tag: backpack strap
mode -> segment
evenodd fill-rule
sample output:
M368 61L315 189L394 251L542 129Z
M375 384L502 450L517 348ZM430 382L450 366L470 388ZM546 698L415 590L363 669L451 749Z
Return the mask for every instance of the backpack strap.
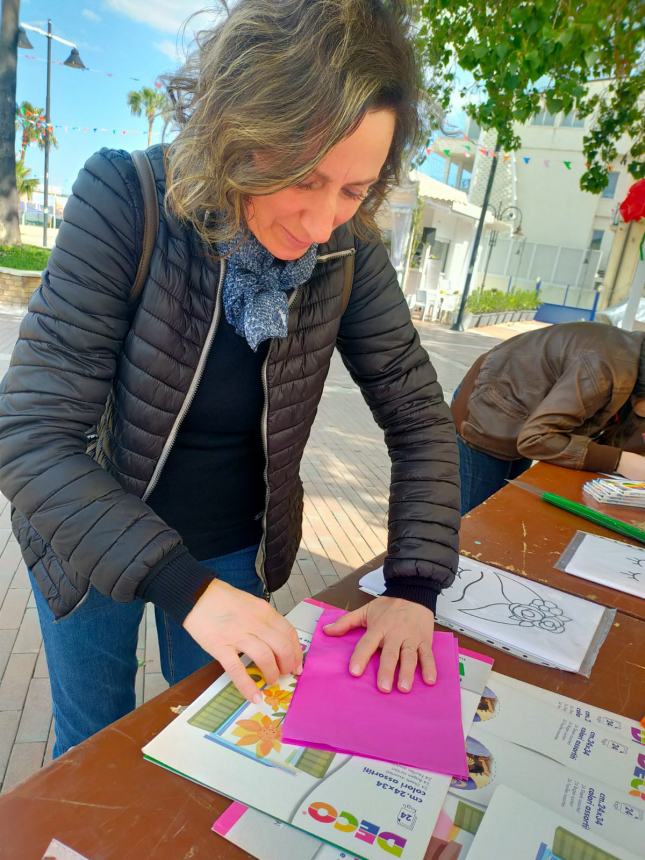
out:
M154 173L148 156L145 151L133 151L131 155L133 163L137 172L144 202L144 224L142 250L134 282L131 289L129 300L131 305L135 305L138 301L149 271L150 262L158 230L159 218L159 210Z
M144 223L142 249L134 281L130 290L129 301L132 320L145 282L147 278L159 223L159 208L153 169L147 153L143 151L132 151L131 157L138 176L144 203ZM114 385L109 393L103 413L97 424L90 428L85 434L87 442L86 453L95 460L98 456L99 437L102 428L111 424L114 407Z
M350 300L354 277L355 265L355 253L351 253L344 259L344 272L342 298L341 315L345 312Z

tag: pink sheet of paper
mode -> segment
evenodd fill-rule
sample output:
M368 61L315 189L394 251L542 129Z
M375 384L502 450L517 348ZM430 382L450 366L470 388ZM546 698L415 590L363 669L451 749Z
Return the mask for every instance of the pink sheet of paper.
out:
M230 805L214 822L212 826L212 831L220 835L225 836L238 821L249 809L246 805L234 800Z
M432 686L424 684L418 667L411 692L401 693L395 688L389 693L381 693L376 686L379 654L372 658L363 676L356 678L348 672L350 657L364 629L353 630L341 637L326 636L322 628L345 613L341 610L330 607L321 615L306 658L304 671L300 677L282 726L282 739L288 743L378 759L431 771L465 778L468 773L462 724L457 639L450 633L434 633L433 650L437 667L437 683Z

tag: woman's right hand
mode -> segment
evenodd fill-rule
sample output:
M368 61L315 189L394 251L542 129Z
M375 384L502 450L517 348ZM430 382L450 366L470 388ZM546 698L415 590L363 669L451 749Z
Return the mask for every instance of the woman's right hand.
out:
M630 452L623 452L618 463L617 472L621 475L631 480L636 480L640 481L645 480L645 456Z
M298 674L302 671L302 651L295 628L265 600L251 595L220 580L214 579L184 620L183 626L196 642L220 663L242 695L249 700L257 703L260 699L256 685L247 673L238 654L243 653L249 656L261 672L269 685L275 683L280 675L289 673Z

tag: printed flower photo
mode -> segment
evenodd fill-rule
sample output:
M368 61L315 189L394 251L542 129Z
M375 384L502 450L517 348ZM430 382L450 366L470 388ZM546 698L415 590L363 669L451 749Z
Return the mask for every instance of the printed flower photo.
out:
M259 757L266 757L273 751L280 752L282 747L281 740L281 719L272 720L269 716L258 713L249 719L236 720L232 734L238 737L237 746L255 745L255 754Z
M268 685L259 669L252 663L245 668L263 698L257 705L244 699L232 682L228 683L189 720L189 725L200 732L207 741L222 745L265 766L277 767L295 775L301 772L320 778L324 777L335 757L335 753L282 743L282 724L297 685L297 678L291 675L281 676L275 684ZM298 630L302 650L306 653L312 637Z

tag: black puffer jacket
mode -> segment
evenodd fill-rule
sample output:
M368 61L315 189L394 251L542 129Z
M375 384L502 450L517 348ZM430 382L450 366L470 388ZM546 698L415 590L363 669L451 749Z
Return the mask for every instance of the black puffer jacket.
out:
M141 585L181 543L181 538L146 505L200 377L221 311L222 268L194 232L163 209L164 176L161 149L151 149L161 210L159 229L147 282L133 320L128 300L142 246L143 202L132 160L123 151L103 150L92 157L78 176L43 282L32 298L0 394L0 488L14 505L13 526L24 556L56 616L65 616L82 600L90 584L118 601L132 601ZM411 323L408 309L382 244L355 242L347 228L338 228L320 254L312 277L292 298L288 337L272 341L264 368L267 504L258 571L272 592L288 579L300 540L303 497L299 466L336 344L384 433L392 460L388 555L385 570L389 592L431 605L437 592L452 581L456 560L459 503L457 457L453 425L433 369ZM355 274L350 303L342 315L343 257L355 251ZM100 419L109 396L111 406L101 427L96 463L86 452L86 434Z

